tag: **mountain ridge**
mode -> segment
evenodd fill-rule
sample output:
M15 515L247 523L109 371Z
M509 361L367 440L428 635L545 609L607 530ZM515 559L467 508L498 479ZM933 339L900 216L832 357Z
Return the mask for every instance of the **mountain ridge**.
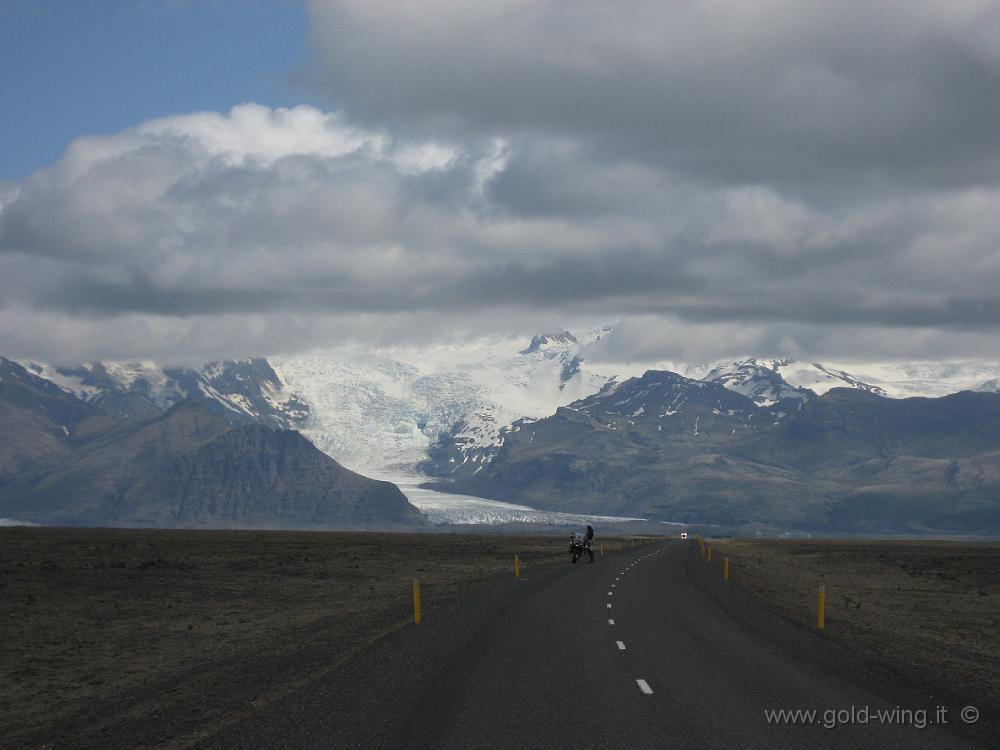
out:
M114 418L122 419L165 411L181 401L196 401L231 424L236 425L258 422L278 429L289 429L300 425L308 418L308 408L295 393L287 391L283 382L265 358L210 361L199 369L163 366L148 362L94 362L73 367L60 367L34 361L23 361L19 363L26 370Z
M57 368L32 362L38 372L116 417L138 414L142 405L165 408L181 397L195 397L232 424L262 422L278 428L302 430L316 446L350 468L375 476L397 476L421 473L436 477L461 476L491 462L509 434L520 425L552 415L560 408L648 369L673 371L695 379L712 380L751 397L761 407L783 402L785 413L796 408L794 400L807 400L835 387L848 386L893 397L938 396L965 389L996 391L1000 382L1000 366L987 363L933 363L841 365L784 357L723 360L705 364L663 363L617 363L607 358L615 346L615 328L604 326L584 331L558 331L534 335L525 347L523 339L486 339L463 343L372 349L349 345L327 351L278 358L214 362L199 368L164 368L151 364L97 363L81 368Z
M300 528L304 529L423 528L425 520L394 484L370 479L342 467L296 431L276 429L257 422L234 426L195 400L182 400L166 410L113 420L94 405L55 388L7 359L0 361L0 413L4 418L4 437L0 441L0 517L48 525L225 528ZM24 445L36 447L25 455Z
M998 533L1000 525L1000 394L964 392L941 398L892 399L856 389L840 388L806 400L793 399L798 408L786 412L781 402L763 406L716 383L690 379L676 373L651 371L566 407L511 434L489 465L448 485L455 491L503 500L518 500L551 510L644 516L653 519L738 526L760 523L799 530L891 533L935 530L956 533Z

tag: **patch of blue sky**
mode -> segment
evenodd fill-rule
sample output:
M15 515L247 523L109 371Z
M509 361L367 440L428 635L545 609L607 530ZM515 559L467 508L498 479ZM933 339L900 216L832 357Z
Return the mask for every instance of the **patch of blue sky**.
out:
M0 180L17 180L58 159L70 141L81 135L112 133L155 117L203 110L222 111L251 100L272 106L289 106L301 103L322 104L295 82L307 51L307 17L303 2L291 0L0 0Z

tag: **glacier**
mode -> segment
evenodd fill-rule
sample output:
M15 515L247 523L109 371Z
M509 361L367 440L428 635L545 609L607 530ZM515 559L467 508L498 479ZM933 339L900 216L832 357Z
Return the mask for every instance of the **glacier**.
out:
M350 469L373 476L409 470L424 459L438 437L461 425L455 436L468 442L462 460L474 462L488 460L488 449L502 445L503 434L516 420L546 417L562 406L601 390L617 373L593 370L578 357L583 347L607 332L606 328L592 330L578 337L565 333L536 337L526 350L521 339L490 338L461 344L389 347L376 350L359 346L346 346L308 354L268 359L285 385L309 405L310 413L299 429L319 447Z
M428 519L434 523L492 525L519 523L558 526L582 526L601 523L619 523L645 520L638 518L575 514L535 509L529 506L422 488L414 478L389 477L400 489L411 503L427 515Z

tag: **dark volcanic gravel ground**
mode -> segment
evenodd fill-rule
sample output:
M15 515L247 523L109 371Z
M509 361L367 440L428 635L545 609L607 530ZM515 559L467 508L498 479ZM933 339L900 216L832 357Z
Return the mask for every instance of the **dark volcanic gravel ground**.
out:
M484 584L513 575L513 556L518 553L525 568L565 559L563 536L406 535L395 534L0 528L0 747L180 747L329 671L360 647L412 619L412 577L420 577L425 611Z

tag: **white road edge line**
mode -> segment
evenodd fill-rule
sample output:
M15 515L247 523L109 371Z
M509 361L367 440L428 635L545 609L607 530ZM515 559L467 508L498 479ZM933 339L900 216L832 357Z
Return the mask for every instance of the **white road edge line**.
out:
M640 690L645 694L653 694L653 691L646 681L647 680L641 679L636 680Z
M616 642L618 649L623 651L626 650L625 643L624 645L623 641L618 640Z

